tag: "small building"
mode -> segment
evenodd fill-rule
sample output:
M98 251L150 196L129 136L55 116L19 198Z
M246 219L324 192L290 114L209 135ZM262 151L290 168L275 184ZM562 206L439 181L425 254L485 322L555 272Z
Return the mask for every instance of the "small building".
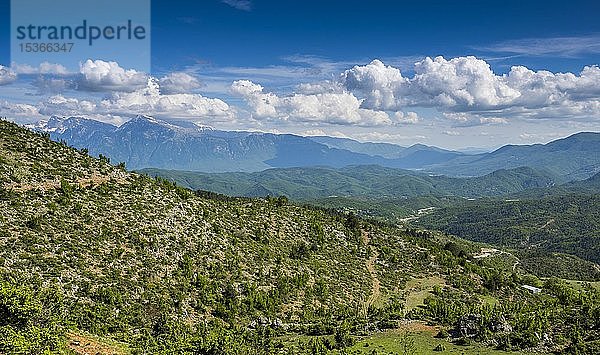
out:
M530 291L531 293L536 294L541 292L542 290L542 289L529 285L522 285L522 287Z

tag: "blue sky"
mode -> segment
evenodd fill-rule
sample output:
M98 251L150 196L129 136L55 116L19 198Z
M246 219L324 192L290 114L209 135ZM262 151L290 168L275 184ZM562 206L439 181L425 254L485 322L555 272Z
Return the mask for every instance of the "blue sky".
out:
M174 0L167 2L153 1L153 40L155 69L172 68L197 61L223 66L265 66L281 63L281 59L296 54L320 56L335 61L346 61L382 58L443 55L449 57L471 54L499 57L483 49L502 42L527 38L546 38L590 35L599 31L598 18L600 3L592 1L577 2L551 1L394 1L251 1L248 11L234 9L219 1L205 1L191 2ZM534 69L547 69L555 71L579 70L590 61L585 58L555 59L528 57L518 63ZM509 65L509 61L499 61L499 67ZM592 58L597 62L597 52Z
M23 123L53 114L78 114L119 124L137 113L191 120L219 128L347 136L362 140L387 141L407 145L418 142L452 148L495 147L503 144L543 142L583 130L596 131L600 122L600 87L596 65L600 64L600 3L596 1L425 1L266 1L255 0L153 1L152 6L152 73L131 73L123 62L109 65L110 58L81 58L82 68L26 70L13 66L14 76L8 76L0 87L0 113ZM9 1L0 2L0 65L10 67ZM156 87L148 85L148 79L156 81ZM527 70L510 70L517 65Z

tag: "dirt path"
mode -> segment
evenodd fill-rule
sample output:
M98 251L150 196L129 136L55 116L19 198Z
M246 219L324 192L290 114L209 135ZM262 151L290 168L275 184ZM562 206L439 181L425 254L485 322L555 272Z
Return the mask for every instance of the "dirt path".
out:
M371 257L367 260L366 264L366 268L370 274L372 279L371 294L365 302L362 311L365 317L366 316L369 308L372 305L378 300L381 294L380 289L380 282L378 278L377 273L375 266L379 254L374 247L369 245L370 243L370 236L368 232L363 230L362 235L362 240L364 245L368 246L372 253Z
M373 255L368 260L366 265L367 269L371 275L372 281L371 295L367 301L366 309L371 305L379 298L381 294L380 289L380 282L377 276L377 273L375 269L375 264L379 255L377 251L373 250Z

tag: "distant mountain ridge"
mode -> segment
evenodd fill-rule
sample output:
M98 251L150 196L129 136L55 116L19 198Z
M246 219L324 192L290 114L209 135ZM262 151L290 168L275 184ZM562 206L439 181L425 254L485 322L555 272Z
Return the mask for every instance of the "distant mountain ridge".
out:
M416 161L427 159L436 162L452 159L464 154L421 145L407 148L391 144L363 143L331 137L325 145L322 139L288 134L277 134L253 132L221 131L206 127L200 127L188 122L169 122L146 116L139 116L118 127L104 123L79 117L62 118L54 116L47 121L36 125L30 125L29 128L50 133L51 139L64 141L77 148L86 148L93 155L103 154L115 162L125 162L129 168L136 169L151 167L155 168L209 172L221 172L242 171L251 172L274 168L317 166L340 167L359 164L373 164L397 168L414 168ZM352 149L344 149L341 142L347 143ZM373 147L385 147L389 154L381 150Z
M583 132L545 144L523 145L507 145L489 153L470 154L418 144L408 147L385 143L361 143L348 138L326 137L305 137L289 134L277 134L254 132L222 131L185 122L165 121L146 116L138 116L119 127L80 117L51 117L48 121L28 127L36 130L48 132L53 140L62 140L75 147L88 149L92 155L104 154L114 162L125 162L130 169L156 168L160 169L208 172L255 172L273 168L328 166L338 168L354 165L376 165L392 168L419 170L426 173L460 177L482 176L503 169L513 169L526 166L539 171L544 171L555 177L559 183L586 179L600 171L600 133Z
M506 145L490 153L473 155L465 155L436 165L428 166L427 170L454 176L478 176L492 172L500 168L509 169L524 166L528 166L535 169L542 169L562 178L563 182L586 179L600 171L600 133L592 132L582 132L544 144L524 145Z

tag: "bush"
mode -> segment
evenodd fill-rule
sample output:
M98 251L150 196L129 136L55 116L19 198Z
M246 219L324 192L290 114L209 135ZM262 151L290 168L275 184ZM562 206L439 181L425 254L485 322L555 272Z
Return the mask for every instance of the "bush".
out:
M48 312L38 294L34 294L29 288L11 285L5 282L0 282L0 354L59 354L65 352L65 332Z

